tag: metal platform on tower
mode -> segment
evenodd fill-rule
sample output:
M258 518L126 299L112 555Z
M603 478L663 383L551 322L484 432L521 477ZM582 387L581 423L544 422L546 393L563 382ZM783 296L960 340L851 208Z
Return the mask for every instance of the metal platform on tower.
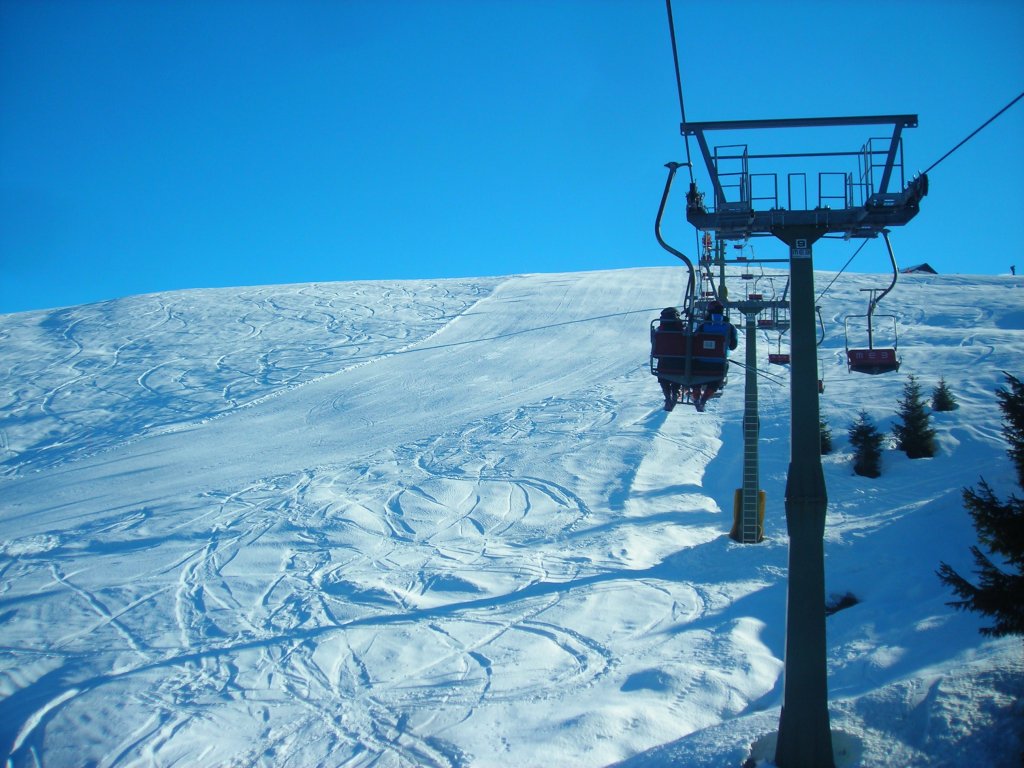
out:
M687 196L687 220L697 228L725 240L746 240L753 236L771 235L780 229L802 227L846 237L874 237L884 228L906 224L918 213L920 199L928 193L927 176L920 175L905 184L903 169L902 130L917 125L917 115L891 115L887 116L829 117L681 123L682 135L696 138L711 180L712 194L708 201L693 183ZM889 126L889 136L869 138L858 150L796 153L750 153L745 143L710 147L707 134L711 132L806 128L839 128L854 126ZM764 160L791 162L811 158L818 164L832 162L829 170L817 172L817 194L808 194L808 172L795 170L785 174L784 190L780 191L779 172L755 172ZM897 185L900 191L889 191Z

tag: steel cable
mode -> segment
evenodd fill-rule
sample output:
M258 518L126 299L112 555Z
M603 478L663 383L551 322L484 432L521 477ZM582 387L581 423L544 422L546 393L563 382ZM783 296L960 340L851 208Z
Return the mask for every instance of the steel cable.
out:
M1024 98L1024 92L1022 92L994 115L986 121L934 163L923 172L923 176L927 174L977 134L1005 112L1018 101Z
M686 118L677 43L675 29L671 0L666 0L666 2L673 57L681 119L682 123L686 124ZM688 137L685 137L687 161L691 184L694 180L691 155Z

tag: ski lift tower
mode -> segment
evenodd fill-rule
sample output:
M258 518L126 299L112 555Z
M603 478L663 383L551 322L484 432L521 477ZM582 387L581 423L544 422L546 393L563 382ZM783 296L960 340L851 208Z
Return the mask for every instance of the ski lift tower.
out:
M788 245L791 283L791 458L787 479L785 509L790 544L786 628L784 695L775 760L779 768L830 768L834 765L828 709L823 542L827 497L821 461L812 247L821 237L873 238L890 227L904 225L918 213L920 200L927 194L927 176L920 175L904 185L901 131L917 126L917 115L893 115L682 123L682 135L696 138L713 188L710 206L693 181L687 196L687 220L701 232L714 232L719 240L745 241L752 236L774 236ZM751 154L744 143L710 147L706 135L719 131L735 133L771 129L820 129L853 126L887 126L891 132L887 137L868 139L859 151ZM807 197L807 171L787 173L784 199L779 194L778 173L751 173L751 164L769 160L792 168L798 162L816 166L818 197ZM828 163L852 164L853 170L817 170Z

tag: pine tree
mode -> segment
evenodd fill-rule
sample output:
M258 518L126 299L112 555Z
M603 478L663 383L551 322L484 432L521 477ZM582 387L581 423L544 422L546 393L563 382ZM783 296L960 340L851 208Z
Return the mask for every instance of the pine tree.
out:
M999 500L990 486L981 478L978 489L964 489L963 495L965 506L973 521L981 544L1004 559L1010 572L1000 568L977 546L970 547L980 584L976 586L943 561L937 573L941 581L950 587L960 599L949 603L958 609L975 611L995 619L994 625L980 629L983 634L991 636L1024 635L1024 501L1013 494L1005 503ZM1018 485L1024 488L1024 386L1016 377L1005 374L1012 390L999 389L997 393L1004 416L1004 432L1010 444L1008 453L1016 468Z
M824 419L820 419L819 423L820 431L820 451L823 456L832 452L832 435L830 427Z
M959 406L954 396L946 384L944 378L940 378L940 382L933 391L932 398L932 409L937 412L944 412L956 410Z
M1010 446L1008 453L1016 469L1018 485L1024 488L1024 384L1018 378L1003 372L1010 386L1010 390L1000 388L996 393L1000 403L1000 407L1004 414L1004 423L1003 432Z
M904 397L899 402L899 413L902 423L894 425L893 431L896 437L897 447L902 450L912 459L933 457L936 452L935 438L936 432L930 425L930 416L922 399L921 386L913 375L910 375L904 387Z
M879 477L881 473L881 447L884 437L877 429L866 411L861 411L857 420L848 431L849 439L855 450L854 461L854 472L859 475L874 478Z

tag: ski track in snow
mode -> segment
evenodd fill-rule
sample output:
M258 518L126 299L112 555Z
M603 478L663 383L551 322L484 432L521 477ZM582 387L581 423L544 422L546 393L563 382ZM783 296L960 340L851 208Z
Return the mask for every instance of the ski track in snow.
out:
M412 283L347 283L160 294L67 309L0 317L4 344L0 540L0 738L12 766L82 764L433 766L541 765L663 764L665 753L642 753L668 741L680 764L718 765L736 720L762 729L780 702L787 551L781 505L788 451L788 371L779 367L761 389L762 484L773 501L765 544L743 548L726 538L741 459L742 374L706 413L664 413L646 361L647 325L656 308L678 300L677 269ZM907 568L899 542L924 537L920 568L931 569L972 542L969 523L959 523L956 548L943 549L959 487L979 473L1006 484L990 467L1003 448L991 394L1024 349L1017 292L1001 296L1002 282L953 278L910 280L914 298L898 312L905 369L934 375L925 362L941 355L962 410L936 416L944 449L963 459L956 478L939 457L912 468L888 451L885 460L901 482L874 488L849 475L841 452L825 460L830 486L829 589L892 605L892 618L865 625L852 610L829 619L835 720L868 735L894 712L945 712L951 697L971 695L983 677L999 690L982 704L997 722L1014 688L996 666L958 677L941 666L981 645L972 618L948 613L934 584L891 596L872 570ZM868 409L884 429L905 377L848 377L835 325L860 302L858 275L838 290L831 334L823 345L824 409L840 442L854 405ZM909 739L899 758L916 765L929 743ZM973 295L985 297L986 311L964 314ZM928 666L933 683L923 692L913 676ZM917 591L922 601L900 613L900 602ZM761 333L762 348L774 350L779 339ZM854 546L872 559L843 555Z
M273 287L210 291L204 301L194 301L187 292L153 295L25 315L30 320L5 329L5 345L11 361L0 375L4 385L5 454L0 470L7 475L44 468L108 448L153 432L216 417L275 393L399 350L436 332L492 288L494 280L418 284L415 297L398 284L381 283L297 286L283 293Z

